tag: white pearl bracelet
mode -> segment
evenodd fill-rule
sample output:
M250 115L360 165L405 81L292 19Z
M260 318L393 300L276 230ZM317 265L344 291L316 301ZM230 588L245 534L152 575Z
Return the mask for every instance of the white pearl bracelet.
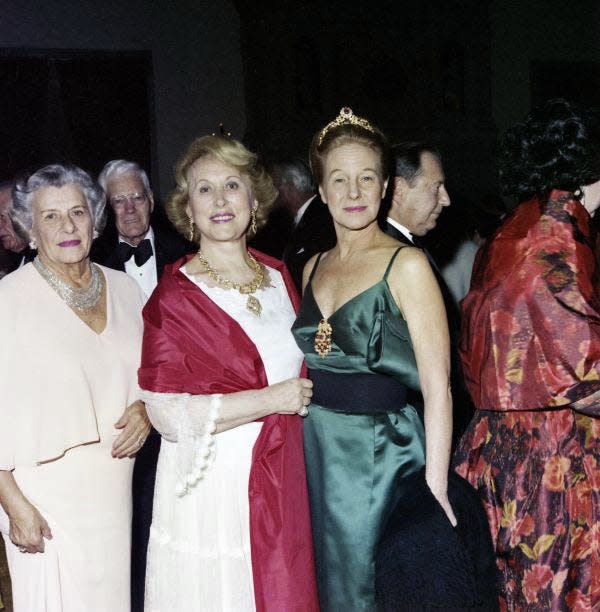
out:
M214 434L216 430L216 421L220 412L222 394L212 394L206 422L201 435L195 437L196 447L190 473L186 475L184 479L177 482L175 489L176 494L181 497L187 494L204 476L210 464L214 461L215 455L215 443Z

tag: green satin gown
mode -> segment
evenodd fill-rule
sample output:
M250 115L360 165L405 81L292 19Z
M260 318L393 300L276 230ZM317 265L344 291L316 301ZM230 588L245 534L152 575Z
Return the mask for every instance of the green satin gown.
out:
M424 432L421 418L412 406L384 406L379 414L346 413L312 403L304 423L304 440L313 534L321 610L325 612L372 612L376 609L374 594L374 556L376 544L387 519L400 497L410 493L403 484L404 478L424 466ZM314 350L315 334L322 315L313 295L311 281L319 262L315 264L293 330L298 346L303 350L308 369L340 374L377 374L392 377L408 387L418 390L418 374L407 328L387 284L387 275L399 249L392 258L381 280L349 301L332 314L328 320L333 329L331 353L321 358ZM348 393L348 381L346 377L344 393Z

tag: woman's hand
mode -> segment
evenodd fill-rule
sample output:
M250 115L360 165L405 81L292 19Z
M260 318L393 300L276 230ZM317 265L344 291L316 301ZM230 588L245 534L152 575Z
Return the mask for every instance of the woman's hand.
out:
M150 421L147 415L144 403L138 399L125 409L124 413L114 426L115 428L123 430L113 443L112 456L116 458L133 457L140 449L143 445L151 429Z
M313 382L308 379L302 378L292 378L270 386L265 389L268 396L268 401L269 413L290 414L306 413L306 408L311 402Z
M44 538L48 539L52 539L52 534L49 525L36 508L29 501L24 501L15 508L12 508L9 517L10 522L9 533L10 540L18 547L21 552L27 552L32 554L44 552Z
M442 491L437 490L427 481L428 486L438 502L441 506L453 527L457 526L457 520L449 501L446 490Z

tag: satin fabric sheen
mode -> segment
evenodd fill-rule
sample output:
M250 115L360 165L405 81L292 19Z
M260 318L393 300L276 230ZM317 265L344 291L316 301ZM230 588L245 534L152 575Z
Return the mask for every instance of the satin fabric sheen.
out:
M166 393L214 394L264 388L268 384L262 362L255 346L237 323L219 308L178 270L192 258L192 254L166 267L160 283L143 311L145 327L139 382L142 389ZM303 457L301 419L275 414L266 418L254 448L249 487L251 550L256 606L258 612L301 612L318 610L306 482ZM281 272L294 307L298 308L298 298L288 273L281 262L256 251L251 251L257 260Z
M534 198L519 205L476 259L470 292L463 302L463 330L461 348L465 379L478 410L455 452L455 470L477 488L485 507L496 554L501 610L600 610L600 338L600 303L596 233L587 210L568 193L555 190L546 198Z
M562 407L600 390L600 281L596 259L597 236L589 214L581 204L566 193L556 190L546 199L535 198L520 205L498 231L493 240L478 253L472 275L471 290L461 304L464 321L459 348L467 387L477 408L502 411Z
M312 403L304 427L304 438L321 609L325 611L368 612L376 609L374 594L374 555L377 542L387 519L401 495L410 494L403 485L403 478L424 466L424 434L422 422L415 409L409 405L396 411L373 415L349 414L332 411ZM401 322L401 317L385 278L345 304L328 319L333 328L331 353L322 359L315 353L313 344L318 324L322 317L309 284L296 321L292 330L310 368L343 374L375 373L373 366L404 384L414 384L418 379L414 357L405 342L397 351L389 350L388 342L397 343L391 334L381 337L384 326L375 324L381 315Z

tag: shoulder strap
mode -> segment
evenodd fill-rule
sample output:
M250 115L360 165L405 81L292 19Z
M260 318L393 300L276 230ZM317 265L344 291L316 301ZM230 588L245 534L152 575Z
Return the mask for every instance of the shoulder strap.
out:
M308 283L306 284L311 284L312 280L313 277L319 264L323 252L320 252L318 255L314 265L309 276Z
M385 271L383 277L384 280L387 280L388 275L391 268L400 250L405 247L401 246L403 247L398 247L391 258Z

